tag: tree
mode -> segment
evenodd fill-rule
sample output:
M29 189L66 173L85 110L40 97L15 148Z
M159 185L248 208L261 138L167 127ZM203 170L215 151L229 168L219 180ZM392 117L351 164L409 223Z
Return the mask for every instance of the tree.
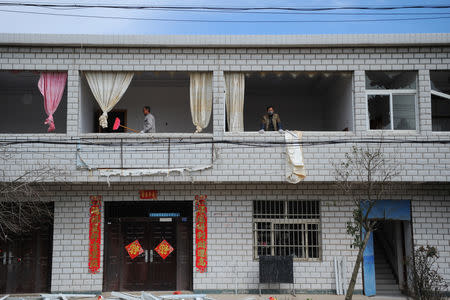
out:
M47 166L37 165L33 166L28 170L13 178L6 176L6 167L9 161L13 160L16 153L5 146L0 147L0 171L3 179L0 182L0 240L8 240L12 236L22 234L31 231L38 224L51 220L53 213L52 207L40 196L45 193L45 186L44 182L63 176L63 171Z
M393 178L398 175L397 166L386 159L382 151L382 142L380 142L377 147L370 147L368 144L365 148L361 147L353 146L351 152L345 154L345 159L340 163L334 164L335 177L337 187L347 196L351 199L353 207L353 215L351 220L347 224L347 233L353 236L354 240L352 246L358 249L358 253L345 298L347 300L351 300L353 295L357 278L363 257L363 254L370 237L377 225L377 221L368 217L370 213L377 201L383 199L390 187Z

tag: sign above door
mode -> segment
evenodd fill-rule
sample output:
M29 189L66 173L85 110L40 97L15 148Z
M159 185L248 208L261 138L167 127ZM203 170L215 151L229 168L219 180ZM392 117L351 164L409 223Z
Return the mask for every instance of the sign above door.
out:
M157 199L157 190L140 190L139 193L140 199Z

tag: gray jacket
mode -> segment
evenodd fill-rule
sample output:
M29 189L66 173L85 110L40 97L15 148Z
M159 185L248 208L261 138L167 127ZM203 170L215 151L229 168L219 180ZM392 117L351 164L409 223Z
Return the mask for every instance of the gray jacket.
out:
M155 123L155 119L153 115L150 113L146 115L144 119L144 129L140 132L143 133L155 133L156 131Z

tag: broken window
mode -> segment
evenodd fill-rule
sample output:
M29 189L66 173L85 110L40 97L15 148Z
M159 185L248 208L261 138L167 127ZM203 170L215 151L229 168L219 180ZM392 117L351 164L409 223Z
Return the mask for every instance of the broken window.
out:
M450 131L450 71L430 71L431 87L432 114L432 131Z
M273 106L275 113L279 114L283 129L310 131L353 131L352 96L353 92L352 73L348 72L245 72L244 107L243 111L244 131L257 131L261 129L262 117L266 112L267 106Z
M366 88L368 107L369 128L373 130L416 130L416 93L417 89L416 78L416 72L396 72L368 71L366 74Z
M44 124L47 117L44 106L44 99L38 87L40 72L26 71L0 71L0 97L2 105L2 113L0 119L0 133L48 133L49 126ZM66 133L67 107L67 88L65 88L60 102L53 116L55 127L54 133Z
M91 91L85 76L82 76L81 89L81 133L116 132L134 132L130 129L141 131L144 125L144 121L143 106L149 106L152 114L155 119L157 133L193 133L196 129L192 120L190 104L190 74L187 72L135 72L130 84L120 100L108 114L108 128L99 127L99 117L102 113L100 108ZM212 113L209 124L202 132L212 132ZM113 127L116 118L120 118L120 127L115 131Z

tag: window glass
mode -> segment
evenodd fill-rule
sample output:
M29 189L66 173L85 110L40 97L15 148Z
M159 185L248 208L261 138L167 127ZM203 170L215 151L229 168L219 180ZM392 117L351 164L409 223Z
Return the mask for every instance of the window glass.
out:
M390 112L390 95L369 95L368 98L369 117L370 123L370 129L391 129Z
M442 98L443 97L432 96L432 131L450 131L450 100Z
M438 71L430 71L431 84L432 112L432 131L450 131L450 71L444 70L440 70Z
M366 71L366 89L416 89L416 72L412 71L404 72L395 72L373 71Z
M393 95L393 114L394 130L416 130L415 114L416 116L415 107L415 95L400 95L396 94L398 95Z

